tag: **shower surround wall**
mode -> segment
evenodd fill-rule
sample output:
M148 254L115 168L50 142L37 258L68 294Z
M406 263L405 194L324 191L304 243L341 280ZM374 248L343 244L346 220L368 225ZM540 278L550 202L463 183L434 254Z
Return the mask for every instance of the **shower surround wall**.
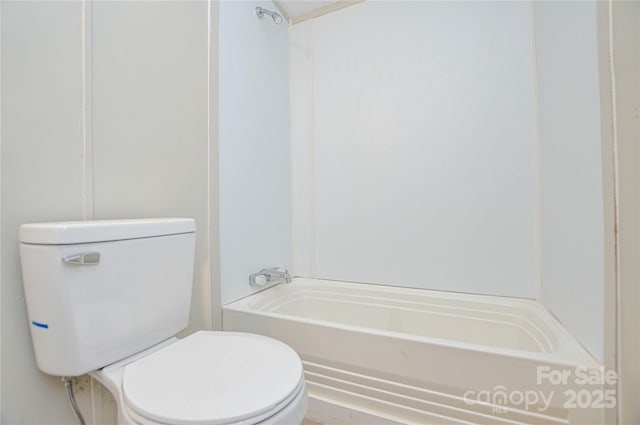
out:
M288 29L286 21L277 26L269 16L259 20L254 11L256 6L277 10L271 2L219 2L220 13L219 42L219 149L220 259L223 304L236 300L250 294L253 290L248 283L248 276L264 268L277 266L292 269L291 223L291 180L289 146Z
M518 297L536 298L535 266L534 143L535 115L529 7L528 3L392 2L364 2L295 26L291 32L292 134L294 196L295 274L319 278Z
M541 181L541 206L542 298L545 304L562 322L601 362L604 358L605 270L605 228L603 198L603 144L602 139L598 45L597 4L593 2L534 2L533 8L534 13L538 84Z
M596 3L558 5L520 2L366 2L293 26L290 43L293 187L294 271L297 276L538 299L544 302L599 361L604 359L604 235Z

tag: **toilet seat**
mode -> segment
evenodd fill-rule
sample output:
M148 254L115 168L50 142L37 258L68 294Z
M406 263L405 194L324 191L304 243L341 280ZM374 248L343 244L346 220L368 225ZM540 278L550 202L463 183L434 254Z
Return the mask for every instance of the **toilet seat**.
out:
M130 363L120 369L121 382L120 386L122 406L131 420L140 423L195 425L242 424L256 424L277 417L279 412L291 411L303 416L306 405L306 393L301 362L295 351L280 341L259 335L239 333L202 331L172 343Z
M226 425L292 425L301 423L307 410L306 387L304 380L301 380L299 389L294 393L290 399L268 412L258 417L250 417L238 422L230 422L224 424ZM126 413L127 420L122 422L122 424L129 425L172 425L174 423L158 422L142 416L131 410L128 406L124 406Z

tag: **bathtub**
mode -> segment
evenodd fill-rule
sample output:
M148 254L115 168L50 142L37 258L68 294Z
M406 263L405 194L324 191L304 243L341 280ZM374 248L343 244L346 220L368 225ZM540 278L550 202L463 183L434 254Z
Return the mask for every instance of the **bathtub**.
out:
M278 285L223 307L223 329L257 333L278 338L293 347L303 360L310 399L308 420L329 424L414 423L421 424L573 424L604 423L604 407L611 405L610 394L605 398L602 368L544 307L535 301L312 279L296 278L292 283Z

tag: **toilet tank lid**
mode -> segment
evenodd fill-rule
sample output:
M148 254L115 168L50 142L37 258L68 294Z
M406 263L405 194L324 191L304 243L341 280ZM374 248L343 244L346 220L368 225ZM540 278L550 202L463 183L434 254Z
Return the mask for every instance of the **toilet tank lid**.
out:
M131 219L53 222L24 224L20 226L19 239L21 243L50 245L101 242L143 238L195 232L195 223L193 219L181 218L154 218L150 219Z

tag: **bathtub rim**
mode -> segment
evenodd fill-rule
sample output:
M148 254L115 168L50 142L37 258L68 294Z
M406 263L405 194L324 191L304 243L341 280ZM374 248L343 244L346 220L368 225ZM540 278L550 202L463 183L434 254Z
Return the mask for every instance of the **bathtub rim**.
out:
M353 332L372 333L385 338L431 344L442 347L450 347L473 352L489 353L500 356L521 358L556 364L560 366L595 368L603 367L564 327L554 315L543 305L536 300L432 290L363 283L297 277L289 284L279 284L254 293L233 302L223 305L223 326L224 327L224 310L240 312L328 328L337 328ZM251 304L257 299L263 299L274 296L269 291L278 288L305 286L317 286L319 285L331 286L349 290L358 285L366 285L368 290L381 293L388 292L413 294L441 299L452 299L470 302L499 305L511 307L524 307L547 327L553 333L552 338L557 342L557 350L549 352L532 351L472 343L463 341L419 335L355 325L345 324L335 321L315 319L252 308Z

